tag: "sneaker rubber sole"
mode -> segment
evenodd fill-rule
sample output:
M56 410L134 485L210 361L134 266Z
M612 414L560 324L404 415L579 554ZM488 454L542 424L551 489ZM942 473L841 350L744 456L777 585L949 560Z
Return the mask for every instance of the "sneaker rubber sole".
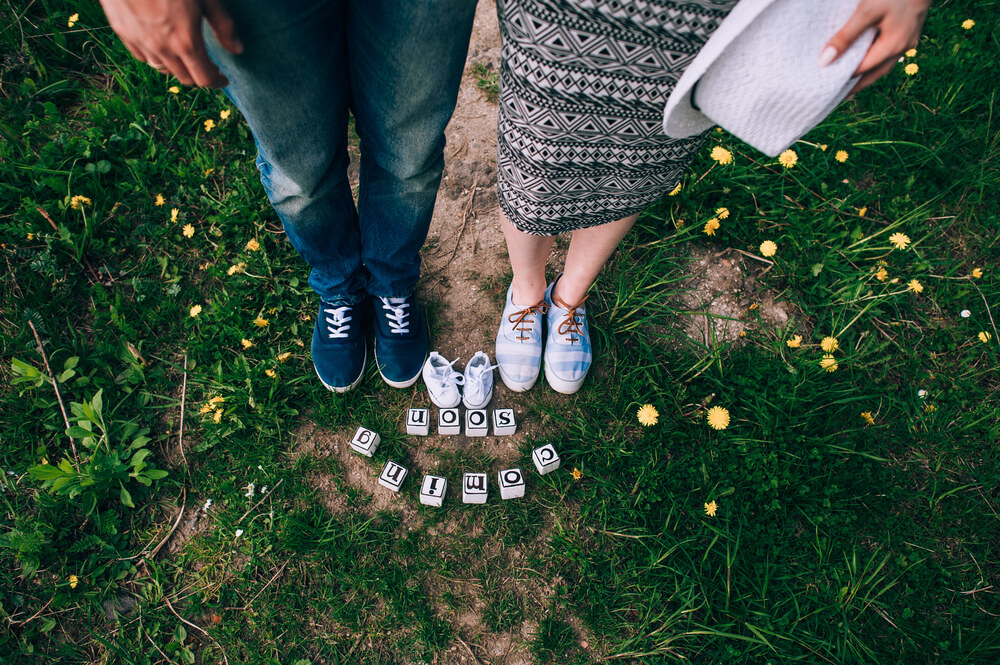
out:
M501 379L508 389L515 392L524 392L529 390L536 384L539 375L537 373L530 381L516 381L508 376L501 365L498 369Z
M329 391L339 393L346 393L353 389L360 383L364 376L365 370L367 367L367 348L365 348L365 357L362 366L361 371L356 379L350 385L341 387L333 386L326 383L319 374L319 372L314 363L314 370L321 382Z
M425 354L424 359L415 375L411 378L401 381L392 381L383 374L381 366L378 361L377 349L374 354L376 365L379 369L379 373L384 382L391 387L400 389L404 388L408 388L414 385L421 376L422 372L423 364L429 356L429 353Z
M562 379L554 375L549 369L548 365L543 362L546 381L553 390L562 394L574 394L580 389L586 378L586 375L575 381L570 381Z

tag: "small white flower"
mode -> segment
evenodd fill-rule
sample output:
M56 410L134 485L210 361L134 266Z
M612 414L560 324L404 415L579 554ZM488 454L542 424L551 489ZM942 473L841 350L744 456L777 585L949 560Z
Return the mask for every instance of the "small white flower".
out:
M960 312L960 316L963 318L968 318L971 316L971 312L969 310L965 309Z
M268 488L267 486L263 486L261 489L261 493L262 495L267 494L268 490Z
M918 390L917 394L919 398L923 399L927 396L927 391L923 389L919 389L921 390Z
M243 535L244 531L243 529L237 529L235 532L235 538L237 539L241 537Z
M213 501L212 499L208 499L203 506L202 511L207 512L212 505Z
M255 494L255 487L254 483L250 483L246 488L245 496L252 499Z
M265 471L262 466L263 465L258 465L258 467L257 467L261 472L265 472Z

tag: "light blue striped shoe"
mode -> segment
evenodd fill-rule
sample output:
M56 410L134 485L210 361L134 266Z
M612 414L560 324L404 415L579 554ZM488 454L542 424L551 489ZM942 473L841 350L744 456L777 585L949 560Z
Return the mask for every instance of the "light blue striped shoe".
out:
M547 288L545 296L547 307L547 333L544 352L545 378L552 389L563 394L572 394L580 389L592 363L592 348L584 305L585 298L575 305L569 305L552 296L558 277Z
M503 311L496 341L495 355L501 379L510 390L518 392L529 390L536 382L540 373L542 353L542 336L545 307L544 301L528 307L516 306L512 301L512 286L507 291L506 305Z

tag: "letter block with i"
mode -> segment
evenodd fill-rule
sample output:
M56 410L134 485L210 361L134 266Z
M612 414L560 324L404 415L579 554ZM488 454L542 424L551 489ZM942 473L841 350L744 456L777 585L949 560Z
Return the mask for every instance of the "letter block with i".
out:
M410 408L407 413L406 428L409 435L427 436L429 433L429 410L425 408Z
M420 492L420 502L425 505L440 507L443 503L443 499L447 489L447 479L443 477L430 475L424 475Z
M463 476L463 502L469 504L484 504L487 500L487 475L484 473L465 473Z
M399 492L401 486L409 470L391 460L388 460L378 479L379 484L395 492Z
M378 448L380 441L380 437L376 432L367 429L363 427L359 427L350 443L351 448L357 452L366 456L372 457Z
M439 409L438 430L440 435L457 435L461 433L462 426L458 408Z

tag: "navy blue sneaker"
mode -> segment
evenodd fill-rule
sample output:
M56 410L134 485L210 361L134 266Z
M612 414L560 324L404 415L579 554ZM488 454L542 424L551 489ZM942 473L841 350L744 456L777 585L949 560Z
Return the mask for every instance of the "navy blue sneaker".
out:
M351 390L360 382L366 365L367 355L364 320L362 302L351 305L335 304L321 300L312 341L312 355L316 372L324 386L330 390L341 393Z
M420 308L414 295L403 298L373 298L375 314L375 360L383 380L393 388L406 388L412 386L421 375L423 365L428 354L428 331Z

